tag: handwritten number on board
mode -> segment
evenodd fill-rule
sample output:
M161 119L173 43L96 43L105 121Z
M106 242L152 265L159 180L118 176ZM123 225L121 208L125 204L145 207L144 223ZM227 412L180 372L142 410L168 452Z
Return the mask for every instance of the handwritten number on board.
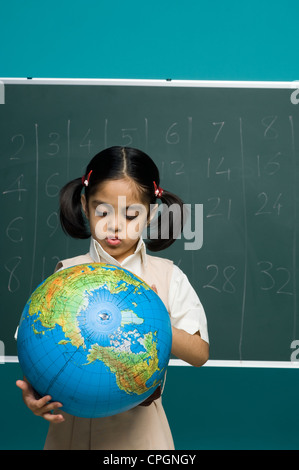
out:
M91 152L91 148L92 146L91 139L89 138L91 131L90 127L84 136L80 143L80 147L83 148L83 147L87 147L88 151L88 156Z
M55 132L51 132L49 135L49 137L51 141L49 144L49 147L51 147L51 151L47 152L48 155L53 156L59 153L60 147L58 143L60 136L59 134Z
M167 131L166 136L166 142L169 144L174 145L179 143L180 141L180 137L177 131L174 130L174 128L179 124L175 122L175 123L172 124Z
M218 126L219 124L219 129L214 139L214 144L218 138L221 131L225 123L225 121L221 121L223 122L213 122L214 127L215 126Z
M15 242L13 243L18 243L23 241L23 238L21 230L16 226L14 226L15 223L20 220L24 220L23 217L19 216L19 217L14 218L9 224L6 229L6 234L10 241Z
M269 199L267 193L263 192L257 196L262 202L260 208L255 213L256 216L262 215L269 214L273 213L274 211L268 209L273 209L277 212L278 217L280 215L281 211L282 204L280 202L281 196L282 198L282 193L279 193L279 194L275 200L273 206L271 207L273 208L269 207ZM267 209L267 210L264 209L268 208Z
M6 189L8 190L3 191L3 194L11 194L17 192L18 194L18 201L21 201L21 195L23 192L27 192L27 189L23 187L22 186L24 175L22 174L17 178L13 181L13 183ZM16 186L16 188L13 187Z
M13 293L17 291L20 287L20 282L15 273L16 270L20 264L22 259L20 256L16 256L12 258L4 265L4 267L9 274L8 284L8 288L9 292Z
M257 263L259 267L265 267L259 271L263 274L265 280L264 284L259 288L264 291L269 291L276 288L275 293L280 294L293 295L293 293L283 289L290 283L291 277L291 273L287 268L283 267L274 268L272 263L269 261L261 261ZM282 284L277 288L278 281L275 278L275 273L280 271L284 272L285 274L283 281L280 280L279 284Z
M265 129L264 134L264 138L267 139L277 139L278 137L278 131L274 128L274 124L276 121L278 117L279 116L266 116L268 117L264 117L261 122L262 122L263 126L267 128Z
M16 140L18 146L16 151L14 152L10 158L10 160L17 160L21 158L18 156L22 150L25 144L25 139L23 134L16 134L18 135L14 135L11 139L11 141L13 144Z
M233 266L227 266L223 269L222 273L224 280L219 279L219 268L217 264L207 265L207 270L213 270L214 272L212 277L208 283L203 286L203 288L210 288L214 290L219 293L223 292L232 294L236 292L236 289L231 280L236 273L237 269ZM224 284L219 286L220 288L215 285L216 281Z

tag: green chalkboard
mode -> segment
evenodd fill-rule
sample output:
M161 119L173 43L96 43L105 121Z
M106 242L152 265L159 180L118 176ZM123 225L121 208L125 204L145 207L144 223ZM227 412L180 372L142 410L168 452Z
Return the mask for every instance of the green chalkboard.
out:
M87 163L95 153L111 145L133 146L144 150L155 160L161 172L161 186L178 194L191 209L191 221L195 235L199 230L195 228L197 207L203 205L203 245L199 248L184 236L158 255L172 259L185 272L204 305L208 321L211 346L210 360L290 361L293 341L299 338L299 319L297 310L298 272L297 263L298 215L299 105L291 101L292 90L289 85L228 84L196 83L155 82L119 83L54 81L49 83L30 80L4 80L5 104L0 104L1 218L1 315L0 338L5 346L5 355L16 355L16 346L13 335L25 303L33 289L47 276L51 274L58 260L86 252L90 243L70 239L63 234L58 221L58 191L68 180L82 175Z

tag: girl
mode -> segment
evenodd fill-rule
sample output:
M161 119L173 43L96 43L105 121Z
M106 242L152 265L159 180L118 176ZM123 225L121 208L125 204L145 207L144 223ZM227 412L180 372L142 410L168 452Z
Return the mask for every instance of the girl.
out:
M60 197L60 216L61 224L65 232L75 238L91 238L90 253L59 262L56 270L83 263L101 262L119 265L139 276L156 291L164 303L170 315L173 335L172 354L194 366L201 366L208 360L209 350L207 327L205 313L197 296L184 273L169 260L147 254L142 235L143 229L149 225L154 216L158 198L169 207L174 203L180 210L179 223L175 212L166 211L159 215L157 237L147 240L147 248L152 251L159 251L171 245L175 239L174 233L182 230L184 215L183 204L180 198L160 187L159 173L157 167L150 157L141 151L133 148L112 147L97 154L87 166L85 175L70 182L62 189ZM172 436L162 404L159 389L145 402L130 410L111 417L90 419L74 417L58 410L63 404L56 402L49 403L51 396L36 397L32 388L25 378L16 382L22 390L24 401L34 413L51 422L44 449L94 449L117 450L150 449L169 450L174 449ZM162 227L165 217L169 218L169 238L162 237ZM175 214L170 218L169 213Z

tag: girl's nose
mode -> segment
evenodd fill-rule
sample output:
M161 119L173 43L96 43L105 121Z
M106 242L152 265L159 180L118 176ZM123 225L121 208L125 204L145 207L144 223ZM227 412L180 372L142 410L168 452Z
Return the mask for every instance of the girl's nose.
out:
M112 231L111 232L116 234L122 231L124 227L124 221L122 216L115 213L114 216L110 217L109 216L108 225L108 231Z

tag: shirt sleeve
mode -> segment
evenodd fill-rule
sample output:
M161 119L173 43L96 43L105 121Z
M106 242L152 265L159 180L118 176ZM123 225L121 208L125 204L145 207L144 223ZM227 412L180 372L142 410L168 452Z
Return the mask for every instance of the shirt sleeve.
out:
M169 301L171 324L178 329L182 329L191 334L193 334L199 331L202 339L208 343L209 341L207 321L204 309L195 291L191 285L187 277L178 266L173 265L173 271L169 291Z

